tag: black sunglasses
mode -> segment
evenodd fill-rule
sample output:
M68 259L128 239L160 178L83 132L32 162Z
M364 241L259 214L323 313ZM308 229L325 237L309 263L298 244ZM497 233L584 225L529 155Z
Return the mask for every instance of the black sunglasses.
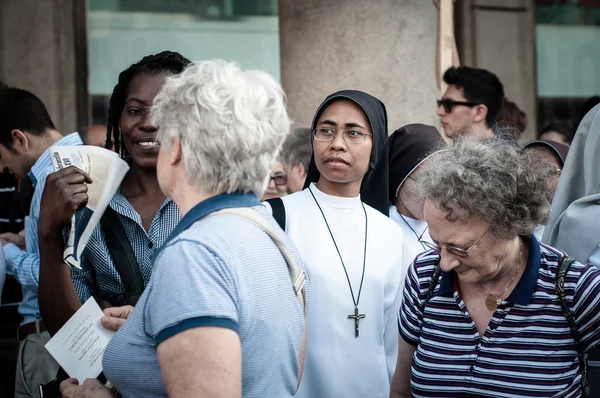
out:
M454 106L460 105L464 106L473 107L481 104L478 104L480 103L461 101L456 101L450 98L444 98L442 99L437 101L438 108L442 105L446 113L451 113Z

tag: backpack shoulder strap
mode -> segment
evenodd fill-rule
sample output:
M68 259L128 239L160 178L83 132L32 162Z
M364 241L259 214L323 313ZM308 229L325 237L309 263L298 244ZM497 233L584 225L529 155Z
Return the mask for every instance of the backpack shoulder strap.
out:
M272 214L274 218L277 222L280 227L285 231L286 225L286 213L284 204L282 198L274 198L266 200L271 206L272 210Z
M581 345L581 337L576 325L575 318L569 307L564 288L565 277L570 267L575 260L567 256L563 256L558 265L556 276L556 292L563 312L575 343L576 350L578 355L580 371L582 376L582 385L583 397L587 396L588 387L587 378L587 363L584 351Z
M144 281L137 261L127 235L119 218L118 213L108 206L105 211L101 219L101 225L105 235L107 246L113 260L116 269L123 283L125 290L123 294L113 298L117 305L135 305L144 290Z
M304 272L296 263L293 257L276 231L267 220L254 210L250 208L227 208L211 213L206 217L221 214L231 214L243 218L252 223L264 231L274 242L282 254L286 262L288 268L288 272L296 295L301 302L303 309L306 309L306 276Z

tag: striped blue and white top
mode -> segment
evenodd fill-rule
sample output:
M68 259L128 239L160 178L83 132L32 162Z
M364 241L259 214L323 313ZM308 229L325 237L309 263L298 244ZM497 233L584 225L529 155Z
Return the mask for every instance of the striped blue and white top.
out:
M404 301L400 309L399 322L400 333L404 340L417 347L412 364L411 385L413 396L421 397L579 397L581 393L581 377L575 345L555 291L555 282L558 263L564 253L540 243L531 235L531 246L526 270L512 294L497 308L484 335L480 336L456 287L454 272L443 273L434 294L422 311L422 307L434 269L441 259L438 253L431 251L419 255L410 267L404 290ZM582 338L582 346L587 352L600 343L600 270L592 266L574 262L565 278L565 292Z

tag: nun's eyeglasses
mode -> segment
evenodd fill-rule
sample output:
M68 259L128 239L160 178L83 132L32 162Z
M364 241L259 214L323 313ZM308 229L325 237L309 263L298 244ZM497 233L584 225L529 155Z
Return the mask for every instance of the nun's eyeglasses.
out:
M466 258L470 250L477 245L482 238L486 235L490 228L486 229L483 235L482 235L470 246L466 249L461 248L454 246L445 245L439 246L423 239L423 235L428 228L426 228L421 234L418 238L418 241L429 249L437 251L441 253L442 249L445 248L449 252L459 257Z
M442 105L446 113L451 113L453 109L454 106L460 105L470 107L474 107L481 104L478 104L480 103L461 101L456 101L452 99L448 98L444 98L442 99L437 101L438 108Z
M373 134L366 133L355 130L349 129L342 131L342 137L346 142L351 143L359 144L365 142L367 136L372 136ZM318 127L311 132L315 140L320 141L333 141L337 135L337 133L335 129L327 127Z

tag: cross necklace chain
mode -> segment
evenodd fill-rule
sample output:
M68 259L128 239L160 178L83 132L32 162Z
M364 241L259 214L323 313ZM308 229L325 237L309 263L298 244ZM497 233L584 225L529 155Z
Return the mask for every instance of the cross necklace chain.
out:
M360 320L365 318L366 314L360 314L358 309L364 278L366 261L367 241L368 222L366 210L364 204L360 201L365 215L365 237L362 273L360 285L357 296L355 297L351 282L349 277L348 272L332 232L330 228L324 213L311 188L309 187L310 192L321 213L336 250L338 254L345 273L352 298L354 306L354 313L347 316L348 319L354 319L355 329L355 338L359 338L359 324Z
M479 283L480 286L488 296L486 298L485 304L489 311L495 311L498 306L500 305L503 300L502 297L506 292L512 285L516 278L518 274L522 257L522 244L523 243L519 242L519 256L516 270L514 275L507 287L498 295L491 293L485 289L481 283Z

